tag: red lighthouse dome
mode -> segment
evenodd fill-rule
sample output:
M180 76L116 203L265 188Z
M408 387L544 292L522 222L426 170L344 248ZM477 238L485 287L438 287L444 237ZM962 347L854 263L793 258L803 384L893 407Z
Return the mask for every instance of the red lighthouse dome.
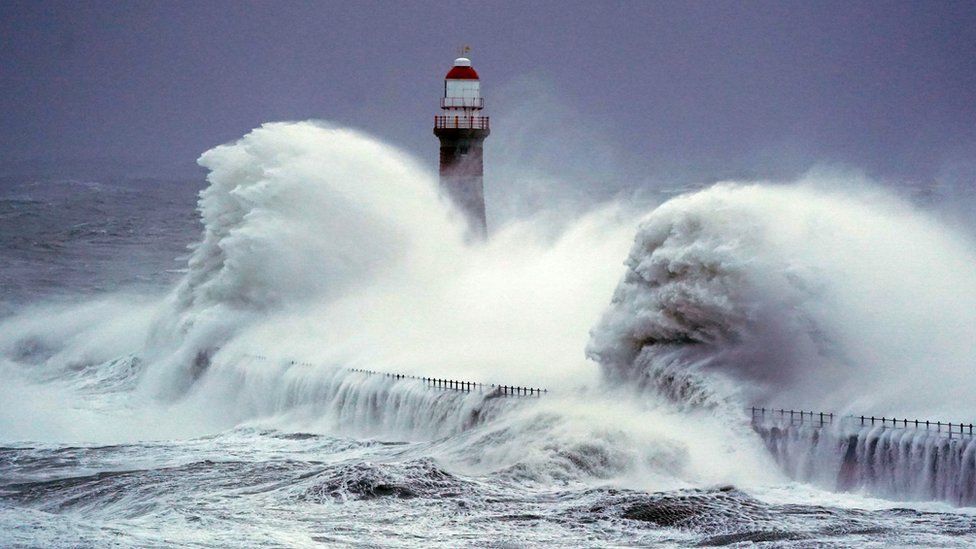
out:
M444 78L447 79L459 79L478 80L479 78L477 72L472 68L470 59L462 57L456 59L453 66Z

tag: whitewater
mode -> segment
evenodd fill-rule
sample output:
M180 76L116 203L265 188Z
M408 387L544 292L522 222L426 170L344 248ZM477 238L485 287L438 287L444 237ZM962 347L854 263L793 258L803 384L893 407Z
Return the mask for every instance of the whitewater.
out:
M194 211L157 188L134 191L99 183L6 182L0 199L5 291L0 331L0 546L419 546L767 545L776 546L971 546L976 540L974 449L958 446L959 459L943 469L930 469L942 441L882 432L753 429L748 408L759 406L966 420L976 417L970 368L976 349L976 250L968 236L859 175L818 171L791 183L725 182L678 196L650 208L616 200L590 205L562 218L554 211L505 221L484 244L466 241L464 220L437 192L436 176L410 155L361 132L321 122L270 123L200 156L208 178ZM43 292L38 267L66 257L103 262L105 272L60 279L61 293ZM522 398L432 388L415 377L548 389L542 397ZM148 274L120 290L108 282L134 270ZM846 468L847 443L873 466ZM180 269L165 266L187 244Z

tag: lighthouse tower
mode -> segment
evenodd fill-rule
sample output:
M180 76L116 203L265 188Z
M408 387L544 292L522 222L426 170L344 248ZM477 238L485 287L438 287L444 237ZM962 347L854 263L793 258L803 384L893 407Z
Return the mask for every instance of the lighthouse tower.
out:
M467 217L471 236L478 239L484 239L487 233L483 183L483 141L490 134L489 117L479 115L485 104L480 94L480 83L478 75L468 58L460 57L455 60L453 66L445 77L444 92L441 102L442 114L435 116L433 133L440 139L440 181L442 189Z

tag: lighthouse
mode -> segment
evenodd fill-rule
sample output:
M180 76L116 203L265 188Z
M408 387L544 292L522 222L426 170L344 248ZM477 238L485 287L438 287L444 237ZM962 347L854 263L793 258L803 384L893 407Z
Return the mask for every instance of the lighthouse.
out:
M482 241L487 235L483 180L483 142L490 132L489 117L480 115L485 103L480 93L480 79L469 58L458 57L445 77L443 96L440 105L442 114L435 116L433 132L440 140L440 183L442 190L466 216L471 237Z

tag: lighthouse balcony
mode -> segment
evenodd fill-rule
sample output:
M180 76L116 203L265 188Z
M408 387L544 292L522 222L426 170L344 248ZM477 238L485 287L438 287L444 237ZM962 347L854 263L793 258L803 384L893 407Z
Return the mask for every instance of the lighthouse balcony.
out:
M446 116L440 115L434 117L434 129L467 129L490 130L489 121L489 117L485 116Z

